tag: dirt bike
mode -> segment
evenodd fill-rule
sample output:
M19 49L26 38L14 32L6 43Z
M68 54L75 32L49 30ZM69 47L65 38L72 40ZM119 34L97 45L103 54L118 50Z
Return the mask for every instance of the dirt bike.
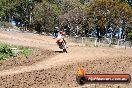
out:
M63 41L59 42L59 48L64 50L62 51L65 52L67 53L67 51L66 48L67 50L66 42L63 38Z

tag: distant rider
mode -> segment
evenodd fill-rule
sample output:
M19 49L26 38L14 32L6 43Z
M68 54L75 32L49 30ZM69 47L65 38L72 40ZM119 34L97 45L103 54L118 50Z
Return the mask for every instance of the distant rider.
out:
M53 36L54 34L54 38L57 38L59 30L59 27L55 27L54 32Z

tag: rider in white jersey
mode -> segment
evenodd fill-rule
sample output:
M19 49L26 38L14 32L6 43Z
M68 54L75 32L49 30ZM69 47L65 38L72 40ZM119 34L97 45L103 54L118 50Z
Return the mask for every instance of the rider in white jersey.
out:
M64 35L63 37L64 33L65 32L60 31L58 34L57 38L57 42L55 42L59 45L63 40L66 44L66 42L64 39Z

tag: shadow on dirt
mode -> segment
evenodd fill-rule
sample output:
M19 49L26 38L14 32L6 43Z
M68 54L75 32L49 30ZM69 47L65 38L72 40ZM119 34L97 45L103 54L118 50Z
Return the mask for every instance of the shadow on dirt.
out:
M63 53L63 51L54 51L57 53Z

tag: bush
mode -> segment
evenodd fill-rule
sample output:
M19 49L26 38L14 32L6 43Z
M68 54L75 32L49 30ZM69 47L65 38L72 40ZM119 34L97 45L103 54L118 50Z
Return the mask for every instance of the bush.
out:
M31 55L31 50L30 49L26 47L16 46L9 45L1 43L0 46L0 60L3 60L10 57L14 57L20 54L20 55L24 55L25 57L29 57L27 56ZM16 48L11 48L13 47L18 47ZM14 50L13 51L13 49L14 49Z
M31 54L31 50L28 48L23 48L22 54L26 57L30 56Z
M132 30L129 34L128 32L128 38L131 42L132 40Z
M10 48L8 47L10 46L4 45L0 45L0 60L2 60L11 56L13 56L13 54Z

